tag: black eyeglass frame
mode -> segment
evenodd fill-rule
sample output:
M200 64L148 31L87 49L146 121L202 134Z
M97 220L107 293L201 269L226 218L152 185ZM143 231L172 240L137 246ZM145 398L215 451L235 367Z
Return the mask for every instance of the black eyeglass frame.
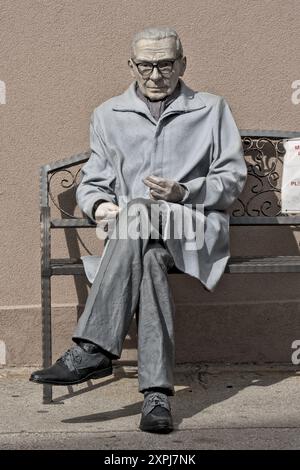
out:
M163 59L160 61L151 62L143 61L136 63L132 57L131 59L132 61L136 67L138 71L143 78L149 78L153 72L154 67L156 67L159 72L165 78L170 77L174 69L174 64L177 60L181 58L182 57L178 57L175 59ZM159 68L159 64L163 62L169 62L172 64L172 68L168 74L168 75L163 74ZM144 74L140 71L138 66L142 64L148 64L152 66L152 68L150 72L146 74Z

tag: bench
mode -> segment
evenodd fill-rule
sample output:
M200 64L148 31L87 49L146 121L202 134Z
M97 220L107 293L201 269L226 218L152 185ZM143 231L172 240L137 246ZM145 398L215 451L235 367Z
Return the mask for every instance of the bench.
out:
M90 155L89 151L68 158L44 165L40 169L40 217L41 239L41 296L43 368L49 367L52 363L51 304L51 277L58 275L71 275L76 276L85 274L81 259L71 254L69 258L57 259L51 257L51 231L64 229L67 241L71 231L73 241L79 236L77 229L82 228L91 228L95 230L95 223L81 214L76 215L76 202L75 195L80 173L81 166L87 161ZM248 171L248 178L244 191L230 210L230 226L273 226L284 225L295 226L300 225L300 215L281 214L280 197L281 173L284 155L283 139L297 137L300 133L294 132L240 130ZM231 273L249 273L300 272L300 256L282 256L266 257L258 256L252 257L231 257L224 272ZM52 400L52 385L43 385L43 402L49 404ZM182 272L174 268L169 274L179 274ZM59 214L58 218L53 217L53 212Z

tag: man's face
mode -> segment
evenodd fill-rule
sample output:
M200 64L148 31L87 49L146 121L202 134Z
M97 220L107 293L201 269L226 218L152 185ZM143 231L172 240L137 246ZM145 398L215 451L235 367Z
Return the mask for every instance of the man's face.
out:
M128 64L131 70L131 75L136 79L143 94L153 101L164 99L168 95L172 94L177 85L179 76L183 76L186 65L186 58L177 59L178 54L176 50L176 39L172 37L157 40L147 39L142 39L135 44L135 57L128 60ZM149 63L157 62L161 63L162 69L162 73L155 66L149 76L143 76L139 71L135 63L140 65L141 70L146 69ZM172 70L168 73L168 65L166 61L174 61Z

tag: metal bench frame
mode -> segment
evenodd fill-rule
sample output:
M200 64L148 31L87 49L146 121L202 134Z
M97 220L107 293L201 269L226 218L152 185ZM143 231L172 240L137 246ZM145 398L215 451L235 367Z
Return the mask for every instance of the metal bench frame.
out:
M51 258L51 229L62 229L75 230L79 228L95 228L95 224L89 218L79 218L58 206L51 192L51 182L53 177L59 173L68 177L61 180L61 186L68 190L71 186L76 187L79 170L74 177L70 169L75 166L82 165L89 159L90 151L45 165L40 168L40 217L41 239L41 300L43 368L49 367L52 363L51 301L51 277L57 275L85 275L81 259L74 258L60 259ZM280 187L278 187L279 177L277 165L282 164L284 155L283 139L299 137L300 132L264 131L240 130L243 143L245 157L250 154L253 161L248 164L248 181L252 180L252 185L248 199L239 198L233 208L230 219L230 226L259 226L270 225L274 226L283 225L296 226L300 225L300 215L292 215L282 214L280 210L280 201L276 202L278 210L274 212L274 205L269 197L280 196ZM275 257L230 257L225 273L234 273L300 272L300 256L277 256ZM49 404L52 400L52 385L43 385L43 402ZM51 202L59 209L62 216L60 219L51 219ZM169 274L177 274L182 272L174 268ZM255 205L255 199L262 201L259 206Z

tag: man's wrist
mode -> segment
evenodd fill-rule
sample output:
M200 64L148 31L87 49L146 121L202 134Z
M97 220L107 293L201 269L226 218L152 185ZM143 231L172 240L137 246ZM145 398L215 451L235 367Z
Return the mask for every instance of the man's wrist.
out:
M94 203L92 211L92 216L94 220L95 218L95 213L99 205L104 202L108 202L105 200L102 199L98 200Z

